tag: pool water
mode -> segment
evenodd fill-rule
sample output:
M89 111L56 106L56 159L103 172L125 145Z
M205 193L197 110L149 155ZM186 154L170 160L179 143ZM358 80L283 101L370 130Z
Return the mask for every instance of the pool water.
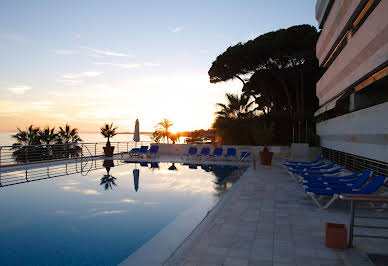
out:
M130 163L126 164L118 161L98 161L93 169L83 172L39 180L39 175L29 179L37 181L0 187L0 209L1 213L0 228L0 265L117 265L141 247L183 212L195 206L201 206L199 215L205 215L233 185L237 181L244 170L233 166L199 166L167 163L139 164ZM55 167L57 173L61 167L65 169L64 165ZM66 172L70 166L66 164Z

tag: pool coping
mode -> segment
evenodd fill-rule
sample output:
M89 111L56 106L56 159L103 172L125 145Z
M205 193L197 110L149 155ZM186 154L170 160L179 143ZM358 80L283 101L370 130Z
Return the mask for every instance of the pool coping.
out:
M243 174L239 179L232 187L224 196L221 200L217 202L215 206L211 209L203 219L181 243L181 244L177 246L174 252L164 261L162 265L182 265L186 258L187 258L188 254L203 235L203 233L207 231L212 223L218 216L219 213L228 202L237 190L240 185L244 182L251 171L253 171L253 167L251 165Z
M186 215L196 211L199 204L182 213L171 223L164 228L155 236L136 251L125 259L118 265L169 265L182 264L192 246L216 217L218 213L229 200L245 178L245 177L252 167L249 167L241 176L228 192L224 194L224 196L210 208L204 216L202 215L193 218L192 215ZM181 232L177 235L170 234L173 232L176 234L177 230ZM174 260L173 264L169 263Z

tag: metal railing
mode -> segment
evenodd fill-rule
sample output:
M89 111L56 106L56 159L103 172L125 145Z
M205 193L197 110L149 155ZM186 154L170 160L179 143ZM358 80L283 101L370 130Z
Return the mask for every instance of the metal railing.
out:
M366 195L348 194L344 194L346 195L341 195L341 199L350 200L351 202L349 234L349 241L348 246L353 248L353 241L354 237L371 238L384 239L388 239L388 234L384 235L378 234L363 234L359 232L354 233L354 228L365 229L375 229L379 231L382 230L388 230L388 218L387 212L388 208L388 195ZM375 209L380 210L385 210L385 215L383 216L379 212L379 215L371 215L370 213L356 214L356 208L367 210L371 210ZM368 219L376 222L372 224L363 224L355 223L355 218L362 219L364 222ZM376 225L377 221L387 221L384 225ZM361 205L361 202L373 203L368 205Z
M97 143L71 143L59 144L25 145L0 146L0 168L28 164L56 161L72 160L78 158L86 158L102 156L104 155L103 148L107 144L103 142ZM132 142L111 142L111 146L115 146L114 154L118 154L130 151L134 147L144 145L150 146L151 141L143 141L138 143Z
M380 161L374 160L359 156L343 152L322 147L322 152L325 158L337 164L342 166L347 169L354 172L364 171L368 169L372 170L374 175L382 175L388 177L388 164Z
M34 165L22 165L17 168L19 169L8 168L0 170L0 187L2 187L20 184L36 181L48 179L56 177L65 176L73 174L80 174L86 176L89 172L104 168L104 160L95 157L87 158L76 158L71 161L61 162L50 162ZM122 164L122 160L115 160L113 165L118 165Z

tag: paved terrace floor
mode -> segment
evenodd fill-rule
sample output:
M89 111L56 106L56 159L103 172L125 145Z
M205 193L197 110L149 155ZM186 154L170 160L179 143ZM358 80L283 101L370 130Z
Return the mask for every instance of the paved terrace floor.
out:
M335 203L333 207L328 210L318 209L307 196L299 183L298 185L279 164L271 166L259 166L256 170L250 168L227 198L212 211L165 263L165 265L236 265L240 266L249 265L344 265L343 255L345 251L327 248L324 244L324 238L325 222L343 223L348 224L349 220L349 205L342 202Z

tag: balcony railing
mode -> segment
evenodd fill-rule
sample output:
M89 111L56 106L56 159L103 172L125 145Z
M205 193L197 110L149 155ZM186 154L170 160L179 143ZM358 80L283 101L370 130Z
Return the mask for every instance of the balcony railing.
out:
M69 160L73 160L79 158L87 158L103 156L104 155L103 148L107 143L99 142L101 143L72 143L58 144L36 145L24 145L0 146L0 168L21 165L46 162ZM111 142L111 146L115 146L114 154L118 154L129 151L135 146L139 147L144 144L148 146L152 143L149 141L137 142L139 143L131 142Z

